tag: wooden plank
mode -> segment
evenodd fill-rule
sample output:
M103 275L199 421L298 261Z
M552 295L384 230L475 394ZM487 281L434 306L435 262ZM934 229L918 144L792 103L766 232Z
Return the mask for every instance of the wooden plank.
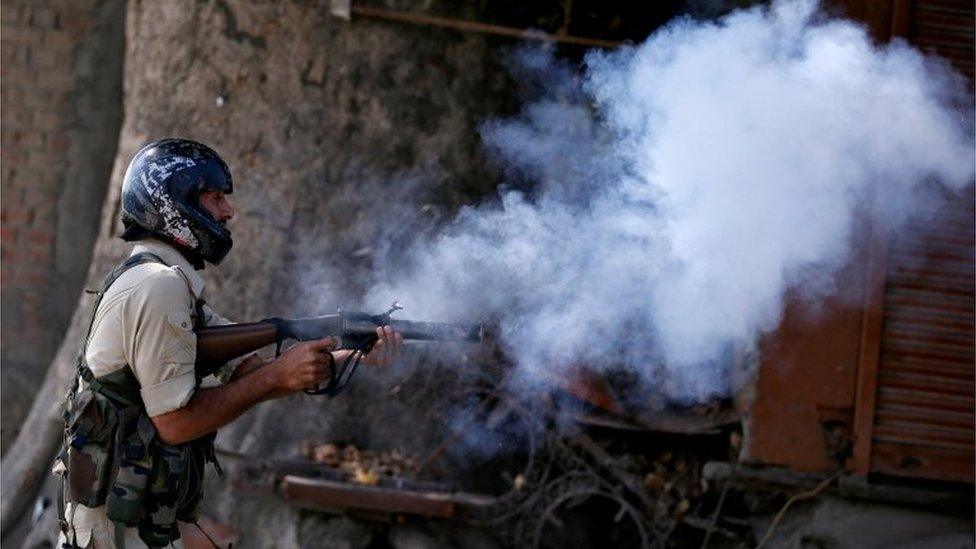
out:
M284 500L299 507L320 510L353 509L399 514L408 514L444 518L452 517L464 508L487 507L495 503L496 498L475 494L431 492L363 485L346 482L305 477L293 475L285 475L279 485L279 490Z
M890 38L898 37L901 38L908 38L911 30L912 0L892 0L892 4L890 28Z
M863 312L854 411L853 434L855 442L850 465L852 471L858 474L866 475L870 469L875 405L877 390L877 375L879 364L882 334L886 271L886 243L881 230L873 227L868 252L868 274L865 289L865 296Z

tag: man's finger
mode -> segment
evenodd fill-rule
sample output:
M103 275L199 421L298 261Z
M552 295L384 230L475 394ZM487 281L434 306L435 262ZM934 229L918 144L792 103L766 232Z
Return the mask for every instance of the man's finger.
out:
M310 346L313 350L320 351L330 351L334 349L336 345L336 339L331 337L327 336L317 340L313 340L308 342Z
M387 365L392 362L395 352L396 344L393 329L389 326L383 326L384 333L384 337L386 341L386 351L384 359L384 364Z
M403 339L400 333L395 331L391 328L390 340L391 344L391 352L396 352L401 344Z
M377 350L376 361L378 365L385 365L387 354L388 356L389 344L386 332L384 327L378 327L377 329L378 341L382 343Z
M398 344L396 338L397 333L389 326L384 326L384 334L387 344L385 349L386 353L384 359L384 365L388 365L391 364L396 354Z
M375 328L376 338L377 338L372 348L368 354L368 360L371 365L380 365L382 361L382 357L385 350L386 342L385 343L382 327L378 326Z

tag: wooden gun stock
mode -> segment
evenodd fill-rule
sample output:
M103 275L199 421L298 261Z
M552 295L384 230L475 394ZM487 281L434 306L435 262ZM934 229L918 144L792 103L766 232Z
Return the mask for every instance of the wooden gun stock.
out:
M208 327L197 331L197 350L196 361L198 365L212 368L218 367L230 360L255 351L268 345L276 343L277 339L277 326L271 322L247 323Z

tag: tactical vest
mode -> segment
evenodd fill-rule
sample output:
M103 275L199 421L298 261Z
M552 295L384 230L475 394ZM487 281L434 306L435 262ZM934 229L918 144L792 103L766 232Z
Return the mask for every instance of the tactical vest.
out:
M167 263L154 254L142 253L129 257L108 275L97 295L88 329L77 363L77 372L65 400L65 426L63 446L58 458L66 472L62 477L60 525L67 538L71 526L63 510L63 501L94 507L105 505L108 518L116 523L117 539L125 527L138 527L140 537L149 547L162 547L179 538L177 520L195 524L202 496L204 464L211 461L220 474L214 453L215 433L184 444L167 445L160 441L140 396L140 385L129 366L96 378L86 361L86 350L98 308L106 291L128 269L147 262ZM196 302L196 329L204 323L202 299ZM212 372L197 369L197 383ZM86 387L78 392L78 378L85 380Z

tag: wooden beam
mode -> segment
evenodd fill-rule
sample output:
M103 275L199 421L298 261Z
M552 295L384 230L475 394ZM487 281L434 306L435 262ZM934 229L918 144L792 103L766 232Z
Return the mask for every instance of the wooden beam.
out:
M891 9L891 13L890 32L889 39L897 37L907 39L909 38L911 30L911 15L913 4L913 0L892 0Z
M398 514L409 514L430 517L449 518L466 509L486 508L496 503L495 497L476 494L433 492L363 485L347 482L290 475L286 475L280 482L278 489L284 500L299 507L318 510L353 509Z
M886 257L886 242L881 228L872 226L869 241L867 274L865 288L856 389L855 393L853 434L854 438L853 456L850 461L851 470L858 474L866 475L870 471L870 466L881 340L882 335L885 282L887 272Z
M571 36L567 34L551 34L535 30L517 28L474 21L449 18L429 15L422 13L388 9L374 6L352 5L350 9L351 14L360 17L368 17L418 25L433 26L452 29L464 32L473 32L511 37L519 39L561 43L590 47L613 48L620 46L621 42L591 38Z

